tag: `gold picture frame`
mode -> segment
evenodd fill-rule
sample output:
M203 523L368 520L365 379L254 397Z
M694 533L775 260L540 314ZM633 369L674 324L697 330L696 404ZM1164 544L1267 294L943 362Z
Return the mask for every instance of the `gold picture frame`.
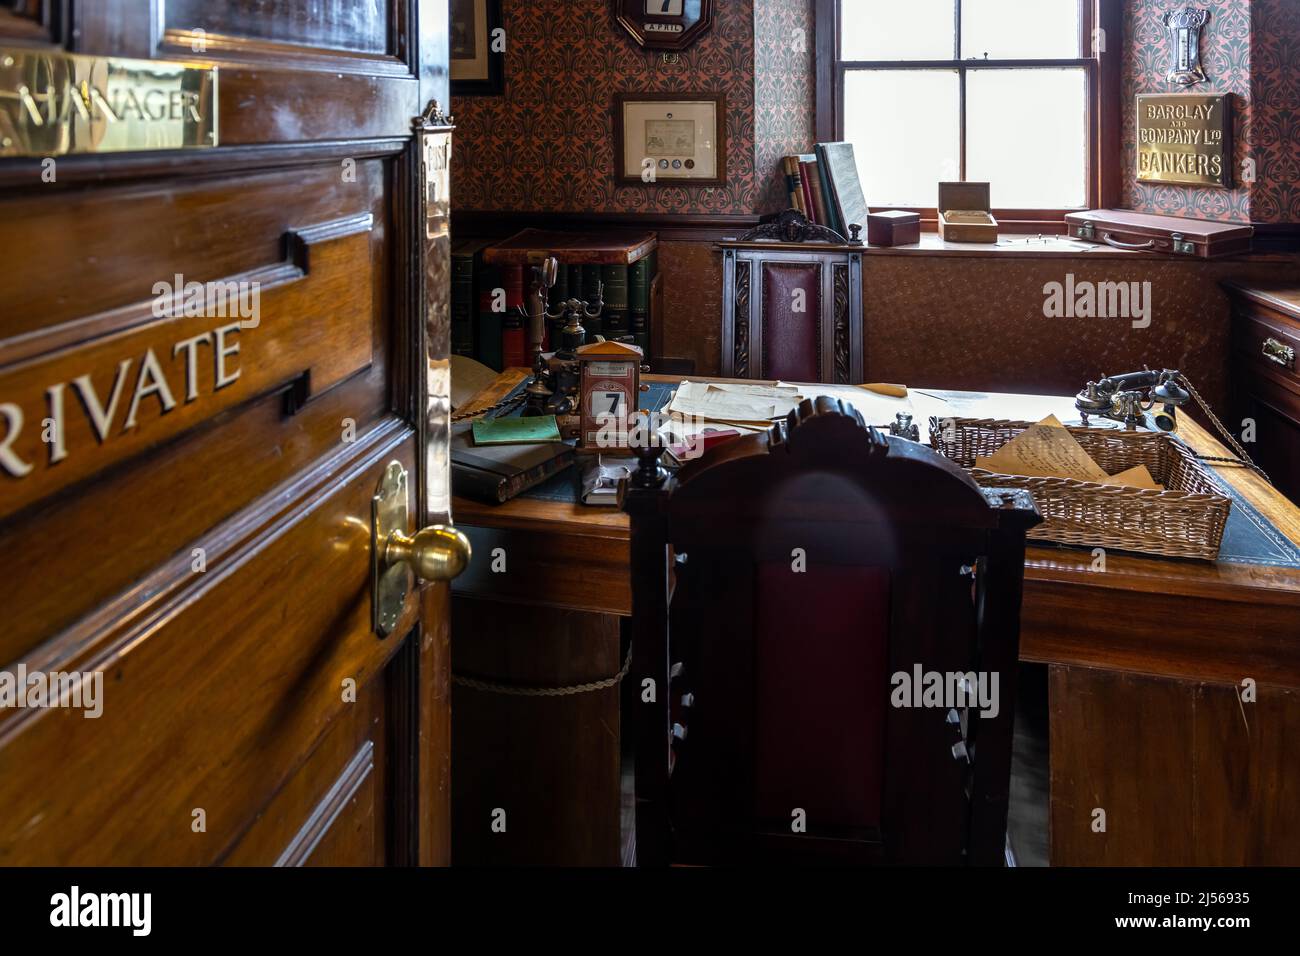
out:
M620 93L615 96L613 110L616 172L615 181L621 185L725 185L727 180L726 119L726 99L723 93Z

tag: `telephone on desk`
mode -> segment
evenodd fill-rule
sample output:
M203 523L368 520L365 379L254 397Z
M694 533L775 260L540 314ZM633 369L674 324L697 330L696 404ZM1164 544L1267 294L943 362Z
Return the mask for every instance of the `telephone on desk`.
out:
M1127 430L1135 430L1144 423L1144 416L1158 405L1161 409L1152 416L1155 424L1160 431L1171 432L1177 427L1176 410L1194 399L1211 422L1223 440L1234 453L1235 457L1197 455L1201 460L1216 464L1232 464L1248 468L1272 485L1267 474L1255 464L1245 449L1223 424L1184 375L1179 371L1166 369L1158 371L1148 369L1115 376L1104 376L1098 381L1090 381L1076 397L1075 406L1080 413L1083 426L1087 427L1089 415L1122 423Z
M1087 427L1089 415L1122 423L1128 430L1135 430L1144 423L1144 414L1159 405L1163 407L1153 417L1156 428L1168 432L1176 429L1176 410L1191 401L1192 395L1184 385L1186 380L1179 371L1166 369L1160 371L1146 370L1114 376L1104 376L1098 381L1089 381L1083 390L1076 396L1075 405L1080 413L1083 425Z

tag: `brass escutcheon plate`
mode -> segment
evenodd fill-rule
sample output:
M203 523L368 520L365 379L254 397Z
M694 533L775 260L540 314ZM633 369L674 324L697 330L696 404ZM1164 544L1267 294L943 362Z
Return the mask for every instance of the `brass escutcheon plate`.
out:
M387 466L377 492L372 499L371 516L371 569L372 627L381 638L389 635L396 628L410 590L412 573L405 562L388 564L385 559L387 544L392 532L408 532L409 504L408 473L399 461L392 461Z

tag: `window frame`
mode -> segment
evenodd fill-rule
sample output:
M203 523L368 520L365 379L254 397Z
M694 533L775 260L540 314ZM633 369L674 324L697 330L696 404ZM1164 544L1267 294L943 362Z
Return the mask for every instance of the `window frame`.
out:
M1100 29L1106 39L1102 50L1078 58L1046 59L958 60L962 0L955 0L953 60L841 60L841 0L816 0L816 129L818 142L839 141L843 138L844 78L848 70L923 69L956 70L959 80L959 163L963 180L966 166L966 82L969 71L983 69L1083 68L1087 75L1088 144L1086 179L1087 209L1118 207L1121 189L1120 150L1120 66L1122 34L1122 11L1119 0L1080 0L1080 49L1090 51L1094 29ZM999 207L992 210L1004 232L1064 232L1063 216L1078 209L1022 209ZM924 224L933 228L937 223L937 209L933 207L890 207L920 213Z

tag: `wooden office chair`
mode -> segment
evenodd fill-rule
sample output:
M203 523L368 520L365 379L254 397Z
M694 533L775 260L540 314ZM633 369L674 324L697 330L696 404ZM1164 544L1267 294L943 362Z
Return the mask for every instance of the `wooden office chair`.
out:
M624 487L624 508L632 518L633 666L627 682L626 728L635 734L637 863L641 864L779 861L998 865L1004 858L1025 531L1041 520L1026 492L982 490L959 468L927 447L869 429L851 406L819 397L764 434L735 439L667 478L655 449L639 450L640 466ZM902 675L914 681L918 673L998 675L996 715L922 698L923 681L898 707Z
M793 208L773 217L738 239L718 242L723 258L722 373L724 377L850 384L862 382L863 326L862 243L847 243L837 233L809 221Z

